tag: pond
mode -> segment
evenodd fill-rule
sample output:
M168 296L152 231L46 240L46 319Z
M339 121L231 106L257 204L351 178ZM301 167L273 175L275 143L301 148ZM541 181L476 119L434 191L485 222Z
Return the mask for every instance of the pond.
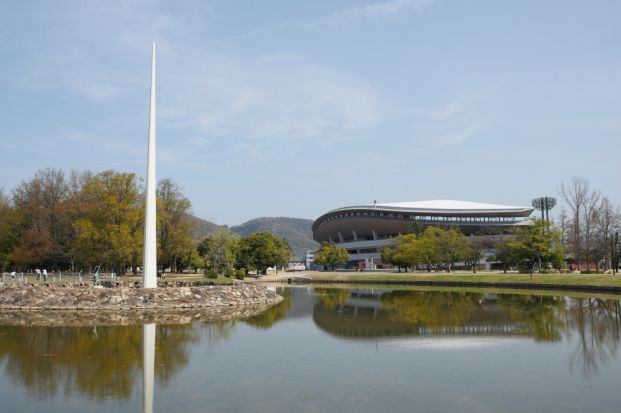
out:
M573 297L543 293L508 293L485 291L438 289L324 288L297 287L277 289L286 300L259 315L230 321L195 321L185 324L67 327L0 325L0 411L12 412L272 412L412 412L582 412L586 411L617 412L621 403L621 361L618 354L621 337L621 302L618 297L592 296Z

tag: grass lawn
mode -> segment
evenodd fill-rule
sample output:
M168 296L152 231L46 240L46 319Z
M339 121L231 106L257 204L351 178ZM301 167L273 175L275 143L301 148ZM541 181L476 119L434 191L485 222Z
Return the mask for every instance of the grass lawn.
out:
M429 281L454 282L497 283L532 284L540 284L590 286L621 287L621 275L601 274L534 274L532 277L528 274L488 272L480 272L476 274L468 273L393 273L342 273L320 272L307 275L314 280L339 281L346 282L382 281L386 282Z
M162 281L201 281L199 282L209 281L213 282L217 284L230 284L241 281L233 278L223 277L219 277L215 279L204 277L206 276L188 276L182 275L184 276L168 276Z

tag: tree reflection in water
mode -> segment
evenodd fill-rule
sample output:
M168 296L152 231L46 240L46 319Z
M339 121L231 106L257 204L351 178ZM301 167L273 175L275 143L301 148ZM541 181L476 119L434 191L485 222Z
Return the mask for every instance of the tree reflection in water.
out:
M337 336L358 339L404 336L517 336L530 337L537 342L559 342L565 336L569 341L575 333L578 339L570 360L570 368L581 367L583 375L589 376L597 372L600 365L608 363L616 357L621 339L621 303L618 299L584 298L528 294L495 294L471 292L410 290L396 291L376 289L317 289L318 300L313 311L314 322L322 329Z
M89 328L61 327L25 327L1 326L0 359L6 362L5 372L11 380L22 383L32 397L39 399L50 398L63 393L65 397L77 394L85 394L96 400L126 400L131 399L135 386L141 386L142 356L142 326L102 326ZM200 332L192 325L157 325L155 365L155 376L160 383L167 384L181 368L188 364L188 345L200 340Z
M590 377L598 372L600 365L608 364L616 357L621 337L620 331L621 305L620 300L589 298L570 299L568 317L568 337L577 332L579 338L570 358L569 364L571 369L580 367L584 376Z
M618 299L582 298L527 294L499 294L446 291L317 288L314 292L316 300L308 301L309 295L301 290L294 294L292 288L279 291L285 298L281 303L258 315L240 320L253 328L267 329L294 313L311 314L316 325L330 334L351 339L362 339L404 336L509 336L528 337L537 342L557 342L565 339L575 345L569 361L570 369L580 369L584 376L596 375L599 368L617 357L621 335L621 303ZM34 327L0 326L0 359L10 380L22 384L31 397L42 400L59 396L84 395L98 401L131 399L142 382L142 325L130 326L66 327ZM156 327L154 375L159 384L166 385L189 363L189 347L204 339L210 347L229 339L234 332L239 321L206 321L177 325L161 324Z
M283 296L284 298L281 302L271 307L265 311L257 315L243 319L245 323L253 327L261 329L267 329L271 327L276 323L286 318L291 307L293 296L292 289L287 289L279 288L277 291L279 295Z

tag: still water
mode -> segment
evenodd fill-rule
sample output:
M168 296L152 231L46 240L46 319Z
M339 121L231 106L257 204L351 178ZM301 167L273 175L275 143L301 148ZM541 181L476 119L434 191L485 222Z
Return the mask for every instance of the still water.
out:
M86 327L0 326L0 412L16 412L298 412L575 412L618 412L621 407L621 361L618 353L621 339L621 303L618 298L525 294L504 294L475 291L349 288L279 288L286 300L263 313L246 319L223 321L198 321L176 325L90 326Z

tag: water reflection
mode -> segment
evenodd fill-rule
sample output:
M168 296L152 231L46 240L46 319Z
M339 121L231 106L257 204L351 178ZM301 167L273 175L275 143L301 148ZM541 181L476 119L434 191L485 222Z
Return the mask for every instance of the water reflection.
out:
M598 372L600 366L610 363L617 356L621 334L620 330L621 304L620 300L608 300L588 298L571 299L567 314L568 335L577 334L579 338L570 358L570 369L580 368L583 375L589 377Z
M101 325L99 319L70 318L73 327L62 327L56 317L33 314L20 320L30 323L50 322L53 326L19 326L17 318L1 313L0 320L14 325L0 326L0 362L7 380L27 390L30 399L45 400L61 397L81 397L101 402L137 400L142 390L144 411L152 413L154 385L169 386L190 363L191 348L199 346L208 352L226 342L234 343L241 326L248 326L245 338L271 334L270 329L277 325L285 335L288 327L284 320L300 320L311 338L315 327L340 340L332 340L346 345L345 341L378 342L404 347L415 345L417 349L462 349L522 341L571 346L571 351L566 350L568 367L586 377L596 375L601 368L617 359L621 337L621 303L618 299L586 298L529 294L493 294L482 292L324 288L289 288L278 290L286 299L266 311L238 314L227 320L207 319L192 310L179 319L157 318L148 314L140 314L141 322L135 325ZM85 327L87 320L98 324Z
M539 342L560 342L564 337L568 341L577 336L576 345L569 362L572 369L580 368L584 376L590 376L598 371L600 366L608 363L617 356L620 341L621 305L619 299L573 298L560 296L517 294L498 294L446 291L394 291L378 289L317 289L318 299L313 309L313 320L319 328L335 336L352 340L367 340L390 339L391 343L397 343L399 339L419 338L417 345L439 348L473 346L493 343L490 338L524 338Z
M155 324L145 324L143 327L143 413L153 413L153 395L155 364L155 346L156 328Z
M97 400L130 400L137 385L141 385L140 375L143 359L143 326L101 326L89 328L24 327L2 326L0 330L0 360L5 362L5 372L12 382L21 383L31 396L39 400L62 395L66 397L79 394ZM188 363L188 345L197 342L200 336L194 325L156 326L152 324L148 327L156 331L156 346L154 375L163 385L174 378L178 371Z

